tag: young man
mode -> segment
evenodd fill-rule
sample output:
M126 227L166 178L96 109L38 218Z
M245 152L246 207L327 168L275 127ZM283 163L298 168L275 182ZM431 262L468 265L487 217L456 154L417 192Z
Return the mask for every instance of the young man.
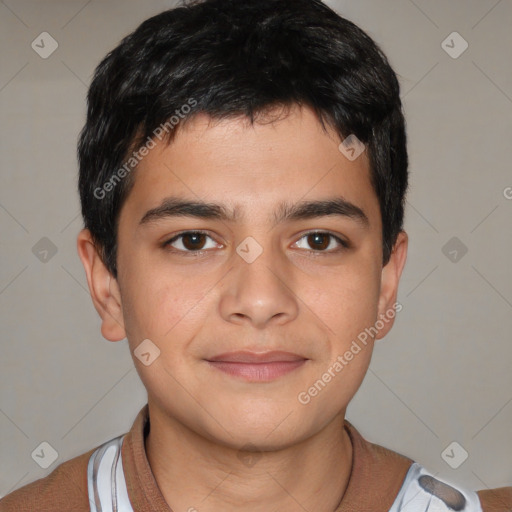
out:
M87 120L79 141L80 191L85 228L78 236L78 251L85 268L92 299L102 321L102 336L114 342L127 337L135 364L148 393L148 404L141 410L129 432L57 467L51 474L12 493L0 502L1 511L118 511L122 512L331 511L512 511L512 487L476 492L451 486L405 456L366 441L345 418L346 409L368 370L374 341L386 335L400 306L396 295L407 252L407 236L402 228L408 161L398 82L384 55L367 35L317 0L205 0L165 12L144 22L99 64L89 92Z

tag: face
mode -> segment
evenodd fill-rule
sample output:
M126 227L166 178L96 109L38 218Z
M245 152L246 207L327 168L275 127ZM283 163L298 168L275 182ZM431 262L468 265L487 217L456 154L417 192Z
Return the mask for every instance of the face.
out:
M134 362L148 393L149 406L209 439L234 447L249 442L268 448L296 443L309 437L340 416L359 387L370 363L373 341L370 335L363 344L361 334L385 315L389 316L376 338L384 336L394 322L387 312L395 305L397 288L406 253L406 234L401 234L389 263L382 268L382 226L378 200L372 188L366 152L351 162L339 149L340 140L333 130L324 131L312 111L296 107L285 117L271 123L249 125L246 119L212 120L200 114L185 124L169 146L159 142L139 164L133 188L120 212L118 235L118 280L110 277L95 255L85 249L86 232L79 236L79 251L87 271L95 305L103 319L102 334L113 341L127 337L133 354L144 340L145 365L134 355ZM260 355L273 351L287 351L287 356L273 354L279 362L248 364L223 354L242 351Z

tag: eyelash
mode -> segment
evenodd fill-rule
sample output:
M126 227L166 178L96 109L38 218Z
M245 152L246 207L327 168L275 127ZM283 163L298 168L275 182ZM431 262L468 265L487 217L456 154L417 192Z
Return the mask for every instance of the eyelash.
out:
M189 250L184 250L172 248L169 248L172 243L187 235L194 234L202 234L207 236L212 239L213 239L207 232L199 230L192 231L185 231L178 234L163 243L162 246L166 250L189 257L200 257L211 249L193 251ZM350 248L350 243L331 233L326 231L313 231L305 233L298 239L301 240L306 237L317 234L320 235L326 235L335 240L341 245L341 248L327 251L325 250L311 250L311 253L316 256L334 254Z

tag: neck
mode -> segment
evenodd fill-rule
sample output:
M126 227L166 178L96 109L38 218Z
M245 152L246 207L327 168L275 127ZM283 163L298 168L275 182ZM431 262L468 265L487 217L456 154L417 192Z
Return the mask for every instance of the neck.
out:
M347 432L344 428L344 411L337 416L322 430L309 438L291 446L264 452L244 452L215 442L190 429L176 419L164 414L150 404L150 431L145 441L147 458L156 481L166 502L172 510L211 512L240 510L241 504L246 512L266 512L273 510L292 512L311 510L318 512L334 512L341 502L349 481L352 463L352 445Z

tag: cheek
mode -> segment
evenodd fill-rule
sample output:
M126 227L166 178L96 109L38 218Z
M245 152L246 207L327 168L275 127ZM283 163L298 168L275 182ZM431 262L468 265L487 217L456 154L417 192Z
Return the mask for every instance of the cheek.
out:
M349 342L367 327L374 324L378 313L378 303L380 284L380 278L378 273L370 264L348 265L340 267L335 271L325 274L321 280L316 280L314 288L309 280L304 288L304 295L307 299L307 303L316 314L330 330L331 335L340 342Z
M188 332L193 325L201 325L201 319L207 301L204 296L207 289L204 284L204 279L199 283L199 278L193 279L175 272L171 275L163 273L153 265L153 271L133 270L133 275L138 277L131 280L125 288L123 298L123 313L128 332L128 339L134 338L133 343L137 344L140 340L148 338L160 347L171 350L179 339L188 339Z

